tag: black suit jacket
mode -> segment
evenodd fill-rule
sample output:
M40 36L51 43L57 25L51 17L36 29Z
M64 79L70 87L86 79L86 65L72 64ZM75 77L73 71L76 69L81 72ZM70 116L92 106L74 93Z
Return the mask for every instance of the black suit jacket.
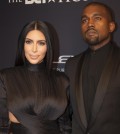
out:
M70 97L71 107L73 112L72 117L72 134L120 134L120 48L115 45L116 44L110 44L112 45L111 49L109 53L108 59L102 72L101 77L98 84L92 109L92 114L91 119L89 123L87 121L85 110L83 94L82 83L82 74L81 76L82 67L84 60L84 52L74 57L70 58L67 62L65 67L65 71L68 76L70 80Z

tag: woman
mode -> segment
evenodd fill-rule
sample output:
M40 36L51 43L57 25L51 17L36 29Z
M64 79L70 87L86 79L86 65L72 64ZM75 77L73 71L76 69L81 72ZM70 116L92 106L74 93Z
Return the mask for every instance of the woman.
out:
M68 80L64 73L55 71L51 69L52 61L52 46L50 37L50 33L46 24L40 21L33 21L26 25L23 29L20 35L18 42L18 47L16 60L15 64L16 66L12 68L1 70L0 75L0 119L1 131L5 134L9 133L3 128L9 128L10 125L12 134L59 134L60 132L58 121L59 117L63 114L67 105L67 94L66 94L68 86Z

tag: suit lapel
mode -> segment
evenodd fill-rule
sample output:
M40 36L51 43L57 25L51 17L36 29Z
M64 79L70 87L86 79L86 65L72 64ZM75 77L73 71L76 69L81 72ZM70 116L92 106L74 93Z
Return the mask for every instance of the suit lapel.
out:
M80 75L80 83L79 81L80 85L79 83L80 89L80 98L79 102L80 100L79 104L80 102L79 111L81 120L85 128L87 128L87 118L85 110L84 100L83 96L82 83L82 75Z
M79 61L76 73L76 75L75 79L76 77L75 81L76 89L75 87L76 91L75 89L76 93L76 98L77 106L79 114L80 122L81 126L83 129L84 131L87 127L87 120L85 110L84 102L82 88L82 74L81 76L82 72L82 68L85 55L85 51L81 56Z

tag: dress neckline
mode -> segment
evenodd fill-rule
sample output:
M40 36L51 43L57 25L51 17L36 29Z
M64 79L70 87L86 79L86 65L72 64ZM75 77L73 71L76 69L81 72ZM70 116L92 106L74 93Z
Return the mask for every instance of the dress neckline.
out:
M45 64L46 63L42 62L38 64L31 64L31 63L27 61L25 64L25 66L28 70L32 71L36 71L34 72L39 71L46 69L45 68Z

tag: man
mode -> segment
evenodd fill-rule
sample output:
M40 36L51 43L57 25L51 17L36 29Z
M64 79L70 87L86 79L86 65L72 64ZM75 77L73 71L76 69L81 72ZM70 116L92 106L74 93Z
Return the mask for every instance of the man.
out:
M82 12L81 23L81 29L83 37L89 47L86 51L74 57L69 59L66 64L65 70L70 80L70 98L72 110L72 134L120 134L120 48L113 43L112 38L112 34L115 29L115 23L110 8L102 3L94 2L87 4Z

